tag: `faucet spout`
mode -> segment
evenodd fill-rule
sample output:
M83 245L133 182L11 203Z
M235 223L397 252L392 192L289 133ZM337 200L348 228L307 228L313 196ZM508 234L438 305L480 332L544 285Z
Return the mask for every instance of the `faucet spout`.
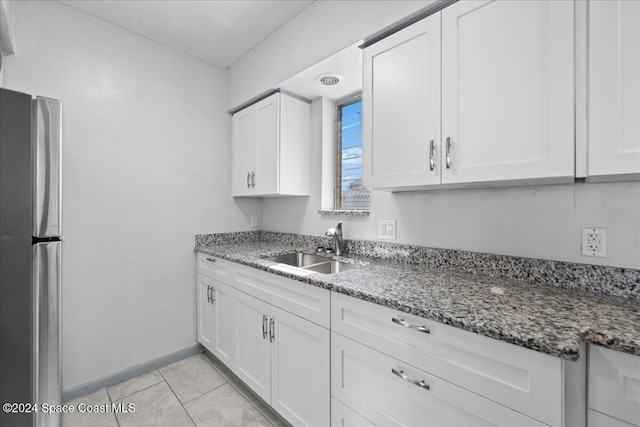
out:
M335 243L335 253L338 257L342 255L344 243L343 239L342 230L342 223L338 223L338 225L334 228L330 228L325 232L325 236L333 238Z

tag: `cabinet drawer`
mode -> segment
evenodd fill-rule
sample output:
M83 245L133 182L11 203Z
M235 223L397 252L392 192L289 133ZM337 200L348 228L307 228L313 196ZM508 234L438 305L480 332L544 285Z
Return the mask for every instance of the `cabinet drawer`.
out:
M197 268L199 273L223 282L232 285L233 275L232 273L233 269L233 263L213 256L201 253L197 253Z
M587 427L633 427L633 425L593 410L589 408L588 413L588 422Z
M589 386L589 407L595 410L636 426L640 426L640 357L608 349L590 344L589 349L590 353L589 374L588 378Z
M331 427L375 427L375 425L370 422L359 414L357 413L334 398L331 398Z
M543 426L539 422L425 372L332 332L332 396L344 403L377 425L384 426L486 426ZM403 374L408 378L400 378Z
M552 426L562 426L563 379L561 359L442 324L333 292L332 297L332 331L336 332L453 383Z
M330 291L263 271L244 266L236 265L235 287L242 291L324 327L329 329L330 323Z

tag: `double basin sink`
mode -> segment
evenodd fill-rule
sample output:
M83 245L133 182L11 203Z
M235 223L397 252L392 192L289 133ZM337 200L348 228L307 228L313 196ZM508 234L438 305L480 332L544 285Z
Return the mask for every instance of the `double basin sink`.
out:
M298 252L297 252L264 258L270 261L295 267L301 268L306 270L324 274L328 274L339 273L347 270L360 268L357 265L334 260L323 256Z

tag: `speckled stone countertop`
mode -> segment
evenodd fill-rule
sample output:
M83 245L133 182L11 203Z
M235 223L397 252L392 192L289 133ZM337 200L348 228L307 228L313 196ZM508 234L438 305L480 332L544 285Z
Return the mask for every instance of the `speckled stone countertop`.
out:
M517 345L570 360L578 359L580 343L584 341L640 356L640 300L599 294L582 290L565 288L527 281L459 271L452 267L443 268L425 264L411 264L390 260L358 256L332 257L361 265L360 269L350 269L337 274L322 274L305 271L298 273L276 269L277 264L263 258L296 251L313 253L313 246L280 241L256 240L250 235L227 243L197 240L195 250L204 253L365 300Z

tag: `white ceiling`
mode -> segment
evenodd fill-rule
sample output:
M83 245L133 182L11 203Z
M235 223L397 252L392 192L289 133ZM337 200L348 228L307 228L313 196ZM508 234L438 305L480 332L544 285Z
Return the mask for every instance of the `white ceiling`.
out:
M280 88L304 97L310 99L314 99L321 96L331 100L337 100L354 94L362 90L362 50L357 46L361 43L357 43L308 68L296 75L291 77L280 84ZM340 83L334 86L325 86L320 83L318 77L326 74L338 74L341 78Z
M315 0L236 0L232 1L218 0L58 0L63 4L148 38L185 52L225 68L243 55L311 5Z

